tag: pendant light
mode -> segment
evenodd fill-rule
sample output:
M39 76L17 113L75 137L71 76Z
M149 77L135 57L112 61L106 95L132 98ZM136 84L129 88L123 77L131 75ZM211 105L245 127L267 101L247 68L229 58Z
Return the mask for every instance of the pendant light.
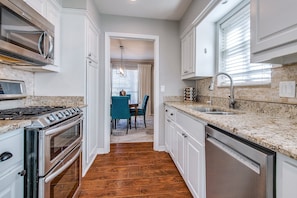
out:
M121 53L121 59L120 64L118 68L118 73L120 77L126 77L127 74L126 73L125 65L123 59L123 54L124 46L120 45Z

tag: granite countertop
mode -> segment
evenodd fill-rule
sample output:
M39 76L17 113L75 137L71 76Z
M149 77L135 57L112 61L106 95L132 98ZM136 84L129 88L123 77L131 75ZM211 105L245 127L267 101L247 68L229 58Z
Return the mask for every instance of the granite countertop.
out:
M29 120L1 120L0 123L0 135L13 130L25 127L30 125L31 123L31 121Z
M297 160L297 120L288 118L284 116L280 115L270 116L262 113L244 112L238 110L236 114L228 115L216 115L203 113L192 109L193 107L206 106L206 104L197 103L181 102L165 102L166 105L174 107L179 110L184 112L201 120L241 137L277 152L281 153L290 157Z

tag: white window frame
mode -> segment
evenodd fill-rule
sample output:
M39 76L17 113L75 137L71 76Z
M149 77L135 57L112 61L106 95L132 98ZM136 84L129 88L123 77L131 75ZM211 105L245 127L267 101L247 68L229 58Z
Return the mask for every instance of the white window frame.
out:
M221 24L225 23L229 18L235 15L246 6L249 6L250 2L249 0L245 0L240 3L232 10L227 14L217 21L216 26L216 42L217 56L216 54L217 60L217 72L226 72L222 67L221 45L222 36L222 32L220 28ZM239 81L234 80L234 85L237 86L252 86L267 85L271 83L271 69L272 65L270 64L265 64L259 63L258 66L262 66L266 67L266 66L270 67L270 77L268 80L262 81L257 82L253 81L237 82ZM217 81L217 85L218 87L222 87L229 86L230 82L229 79L222 75L218 77ZM230 76L234 78L232 74L228 73Z

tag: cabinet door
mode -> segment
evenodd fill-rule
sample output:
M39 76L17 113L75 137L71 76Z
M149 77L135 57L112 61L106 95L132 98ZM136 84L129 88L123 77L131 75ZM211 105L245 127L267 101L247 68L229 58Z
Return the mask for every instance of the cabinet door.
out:
M277 153L277 179L276 177L277 185L277 197L280 198L295 198L297 193L297 187L296 189L297 179L297 161L281 154Z
M181 73L182 71L182 76L187 76L187 75L195 73L195 61L194 63L195 55L195 29L193 29L182 39L181 44L181 55L182 63L181 61L182 66Z
M89 59L87 62L87 91L86 95L87 101L87 122L86 133L87 157L87 163L89 163L93 160L97 153L96 151L97 145L97 129L98 115L97 111L98 95L98 88L97 84L98 80L98 65Z
M170 128L171 120L165 116L165 144L166 150L170 155L171 145L171 139Z
M177 155L176 159L177 166L180 172L183 177L185 176L185 133L180 127L176 127L177 141L176 148L177 146Z
M204 196L205 182L205 172L204 174L205 168L205 164L204 166L205 160L205 152L205 148L190 136L187 136L186 139L187 139L186 144L186 159L185 163L186 169L186 183L187 183L190 190L194 196L194 197L201 198L206 196Z
M44 16L46 16L46 1L44 0L24 0L24 2L25 2L30 6L41 15Z
M297 41L297 20L296 22L297 13L295 8L297 5L297 1L293 0L273 1L251 0L251 50L252 54L260 53L266 50L273 50L266 53L262 54L259 60L267 58L271 59L276 57L283 56L288 54L297 52L297 48L293 46L290 43ZM282 45L290 44L286 48ZM273 49L278 48L278 51Z
M6 173L0 177L0 198L19 198L24 197L24 177L17 174L23 170L23 165L19 165L19 166L11 168L10 170L6 171Z
M88 23L87 32L87 57L96 62L98 62L98 48L99 42L98 33L96 29L92 23L90 22Z

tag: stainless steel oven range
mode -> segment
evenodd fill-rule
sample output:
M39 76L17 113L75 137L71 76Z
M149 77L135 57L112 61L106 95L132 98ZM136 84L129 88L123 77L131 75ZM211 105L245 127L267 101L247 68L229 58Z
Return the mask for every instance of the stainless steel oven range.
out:
M25 197L30 198L55 198L78 197L81 185L81 154L82 130L83 112L78 108L54 107L44 106L39 107L32 107L9 109L0 112L0 119L29 119L33 122L31 125L25 128L25 168L26 172L25 179Z

